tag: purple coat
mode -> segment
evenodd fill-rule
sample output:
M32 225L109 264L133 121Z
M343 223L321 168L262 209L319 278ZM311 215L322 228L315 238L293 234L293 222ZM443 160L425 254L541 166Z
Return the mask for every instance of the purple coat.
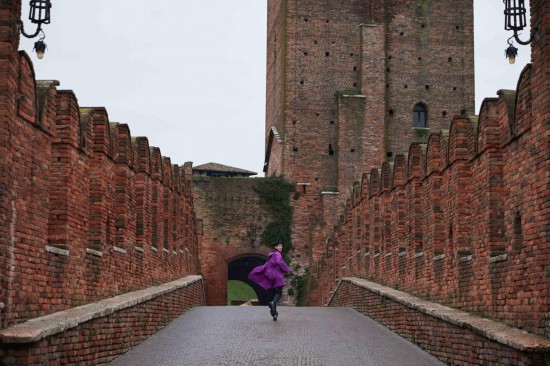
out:
M268 255L268 261L262 265L255 268L249 273L248 278L262 287L267 290L286 285L283 277L283 273L289 273L290 269L283 260L281 254L278 250L272 250Z

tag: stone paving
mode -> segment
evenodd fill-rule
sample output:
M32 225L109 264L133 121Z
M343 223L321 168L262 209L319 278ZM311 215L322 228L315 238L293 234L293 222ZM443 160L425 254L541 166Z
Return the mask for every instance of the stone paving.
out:
M374 365L403 366L445 365L434 357L371 319L349 308L279 307L279 321L272 321L267 306L241 306L237 307L195 307L175 320L165 328L138 346L113 361L110 366L180 366L184 365L241 366L259 365L356 366Z

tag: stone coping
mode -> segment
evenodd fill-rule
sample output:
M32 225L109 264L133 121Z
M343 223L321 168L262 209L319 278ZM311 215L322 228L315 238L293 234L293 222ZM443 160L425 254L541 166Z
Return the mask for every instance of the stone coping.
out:
M191 275L177 280L148 288L127 293L92 303L69 309L32 319L5 329L0 330L0 340L4 343L29 343L36 342L44 338L64 331L96 318L100 318L116 312L139 304L188 286L202 280L202 276L196 275Z
M479 317L464 311L455 309L439 304L418 298L407 293L400 291L375 283L362 279L354 277L345 277L339 282L338 288L344 280L372 292L430 316L437 318L461 328L470 330L476 334L480 335L494 341L524 352L550 352L550 339L520 330L492 320ZM333 295L337 294L337 288Z

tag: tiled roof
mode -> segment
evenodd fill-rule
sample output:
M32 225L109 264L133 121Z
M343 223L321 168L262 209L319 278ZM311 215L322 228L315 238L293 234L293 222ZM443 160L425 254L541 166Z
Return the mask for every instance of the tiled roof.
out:
M259 173L238 168L228 166L216 163L211 162L205 164L193 167L193 171L206 171L213 172L228 173L248 175L255 175Z

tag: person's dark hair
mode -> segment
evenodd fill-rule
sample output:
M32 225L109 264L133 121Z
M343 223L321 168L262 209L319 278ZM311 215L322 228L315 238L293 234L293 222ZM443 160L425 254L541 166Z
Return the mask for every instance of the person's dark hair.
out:
M271 244L271 245L273 248L280 244L282 244L282 241L276 241Z

